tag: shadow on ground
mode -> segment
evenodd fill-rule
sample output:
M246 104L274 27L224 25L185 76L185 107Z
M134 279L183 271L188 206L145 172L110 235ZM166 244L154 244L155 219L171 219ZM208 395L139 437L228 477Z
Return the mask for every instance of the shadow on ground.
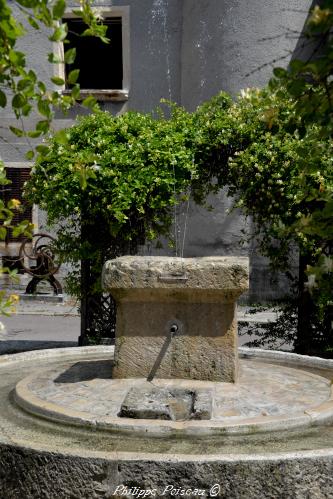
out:
M78 362L62 373L54 381L54 383L75 383L83 381L87 381L95 379L112 379L112 360L106 360L104 361L100 360L95 361L90 361Z
M77 341L47 341L25 340L8 340L6 341L0 341L0 355L18 353L26 351L59 348L74 347L78 346Z

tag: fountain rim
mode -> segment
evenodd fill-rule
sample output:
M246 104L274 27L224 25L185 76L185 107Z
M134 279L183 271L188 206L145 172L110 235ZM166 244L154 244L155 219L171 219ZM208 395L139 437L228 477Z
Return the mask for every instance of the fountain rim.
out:
M141 452L88 450L78 447L73 448L63 447L55 449L44 443L37 441L30 441L26 443L22 441L14 442L5 433L0 432L0 446L7 448L13 447L34 453L41 454L55 453L74 457L104 459L122 461L153 461L174 463L185 462L203 462L207 461L219 463L246 462L274 462L282 460L291 461L296 459L301 460L333 459L333 447L309 449L294 451L285 451L262 453L225 453L221 452L209 454L205 453L201 454L182 453L172 454ZM106 354L113 352L114 346L94 346L47 349L0 356L0 370L11 368L24 361L31 361L61 358L61 361L74 360L81 356L83 348L89 360L97 359ZM257 355L263 357L267 354L272 359L288 361L295 363L307 365L313 360L312 366L324 369L333 369L333 359L324 359L317 357L312 357L285 352L241 347L239 351L240 355L253 357Z
M44 369L40 372L34 373L25 377L17 383L14 393L14 400L21 409L37 417L56 423L74 425L85 429L93 428L99 431L117 432L118 434L137 435L144 434L148 436L165 438L177 436L187 437L208 436L228 436L255 433L269 433L277 431L306 428L319 425L328 424L333 421L333 391L331 386L329 399L298 414L249 417L240 422L223 422L211 420L169 421L139 419L135 420L110 416L97 417L91 414L70 408L63 407L38 397L29 388L30 383L41 374L46 374ZM333 360L315 358L313 362L311 357L281 352L241 348L239 357L270 361L283 360L289 364L286 368L295 366L300 367L325 367L333 370ZM108 353L112 357L114 350L113 346L106 348L102 347L84 347L54 350L42 352L41 356L56 358L63 351L62 360L74 353L74 359L78 355L81 360L88 360L89 353L96 354ZM163 380L172 384L176 380ZM26 353L23 361L28 361ZM35 352L31 358L38 357Z
M102 354L114 354L114 345L97 345L95 346L65 347L61 348L54 348L28 351L17 353L0 355L0 370L24 361L29 361L40 360L59 357L63 360L69 360L72 358L80 357L83 351L92 358L96 355L97 359ZM241 358L264 358L268 360L274 360L297 365L299 367L311 367L321 369L333 369L333 359L325 359L320 357L304 355L294 353L280 350L268 350L259 348L239 347L238 352Z

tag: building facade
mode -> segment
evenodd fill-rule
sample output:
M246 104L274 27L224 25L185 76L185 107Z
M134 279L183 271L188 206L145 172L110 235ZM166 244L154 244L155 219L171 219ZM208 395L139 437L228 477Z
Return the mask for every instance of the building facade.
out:
M241 89L254 86L259 87L267 83L274 65L287 65L299 48L299 36L304 26L311 1L307 0L208 0L97 0L94 5L110 25L117 37L111 49L102 50L95 46L93 39L85 38L84 45L78 47L78 64L85 76L81 86L83 95L92 93L100 103L101 108L117 114L132 110L149 112L158 106L162 98L176 102L191 111L223 89L235 96ZM251 270L249 299L253 302L280 296L285 292L285 282L281 278L275 285L271 281L267 261L258 254L254 243L241 245L242 230L251 232L251 221L244 219L239 212L226 213L232 202L222 191L210 200L215 209L208 211L191 204L187 226L184 256L221 255L249 255ZM29 32L19 43L27 55L27 61L43 81L49 81L51 76L62 76L72 68L48 63L47 54L53 51L56 56L63 53L63 44L50 42L44 30ZM7 130L9 125L15 125L15 118L8 107L0 112L2 127L0 143L0 155L6 166L13 175L18 169L25 175L31 164L24 159L26 151L30 149L30 145ZM54 123L56 129L71 126L76 115L87 112L78 106L66 116L58 116ZM72 32L80 32L80 21L74 16L70 1L65 16ZM39 231L45 228L45 216L35 207L30 214ZM18 243L13 241L2 250L9 255L16 256ZM179 219L183 224L184 214L180 208Z

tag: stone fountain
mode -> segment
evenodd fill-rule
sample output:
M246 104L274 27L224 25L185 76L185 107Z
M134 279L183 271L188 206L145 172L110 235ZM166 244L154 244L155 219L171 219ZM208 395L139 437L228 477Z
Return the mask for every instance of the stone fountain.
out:
M246 258L221 257L199 258L137 257L130 256L106 262L103 274L104 287L117 300L117 327L115 347L105 346L47 350L0 357L0 497L44 497L183 497L258 498L330 497L332 491L333 453L333 399L331 391L333 376L333 361L255 349L237 349L236 299L248 288L248 262Z
M130 257L126 256L109 262L105 267L104 284L117 302L117 328L113 374L113 378L142 378L150 382L157 379L190 380L233 383L238 379L238 348L237 327L235 314L237 297L248 288L248 258L213 258ZM209 391L195 389L189 381L185 390L181 390L181 384L175 381L168 389L144 383L131 389L124 401L120 412L121 416L131 415L143 419L156 415L157 419L173 419L178 417L170 411L170 404L177 408L182 407L181 418L185 417L184 408L188 409L187 416L195 419L210 418L212 402Z
M236 382L238 374L238 348L237 327L235 314L237 298L248 289L248 258L194 258L148 257L121 257L107 264L104 275L104 283L117 302L117 330L113 374L114 378L154 378L172 378L227 382Z

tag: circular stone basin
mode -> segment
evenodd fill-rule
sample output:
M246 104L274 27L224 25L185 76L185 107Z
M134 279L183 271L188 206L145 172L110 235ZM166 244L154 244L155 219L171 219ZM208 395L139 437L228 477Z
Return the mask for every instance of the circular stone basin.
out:
M241 359L239 380L236 384L175 379L156 379L150 383L143 379L111 379L111 361L101 360L70 362L60 368L45 369L27 376L16 384L15 399L18 405L30 413L54 421L85 426L92 426L97 429L148 434L156 436L171 435L187 435L239 433L245 433L280 430L314 425L331 420L333 416L333 400L330 380L326 378L301 369L272 364L259 359ZM179 421L155 419L120 417L122 404L130 390L138 393L139 404L143 394L148 393L152 386L156 389L183 390L195 394L199 401L201 393L209 399L210 415L203 420L192 419Z
M93 413L104 412L110 393L110 366L114 347L100 346L36 351L0 356L0 497L34 499L38 498L63 499L74 497L85 499L131 496L131 487L151 497L183 497L188 489L191 498L200 496L196 490L200 490L203 497L217 497L221 499L296 498L327 498L332 496L333 480L333 420L329 395L329 385L333 379L333 361L279 352L264 351L257 349L240 349L244 376L251 371L267 405L258 407L253 404L245 409L252 418L284 418L280 431L260 431L260 425L247 426L247 433L206 429L203 424L211 421L140 421L144 424L154 423L158 429L156 436L141 430L111 431L88 422L65 418L68 408L64 399L64 387L70 394L75 384L77 389L89 389L95 398L89 410ZM63 387L60 397L63 407L53 397L57 410L53 418L31 414L29 408L23 409L14 401L15 387L30 376L33 380L40 379L40 391L48 383ZM274 415L270 413L276 401L269 393L265 379L254 374L259 365L263 377L265 368L272 372L272 393L278 394L281 387L278 380L284 371L285 405L280 404L281 413ZM220 414L222 420L216 420L214 424L226 424L225 417L235 427L244 416L242 406L233 405L234 415ZM247 397L245 385L236 387L247 401L259 395L254 385L246 381L249 392ZM291 427L285 421L306 416L308 424ZM79 409L79 399L85 396L77 392L76 410L86 418L90 414ZM105 382L102 397L91 387ZM313 387L305 395L300 388L305 384ZM194 428L198 424L200 429L183 431L186 425ZM182 430L170 430L172 425L183 426ZM214 405L212 409L213 415L222 409ZM83 363L86 380L81 376ZM131 426L141 422L132 419ZM44 401L47 410L50 402Z

